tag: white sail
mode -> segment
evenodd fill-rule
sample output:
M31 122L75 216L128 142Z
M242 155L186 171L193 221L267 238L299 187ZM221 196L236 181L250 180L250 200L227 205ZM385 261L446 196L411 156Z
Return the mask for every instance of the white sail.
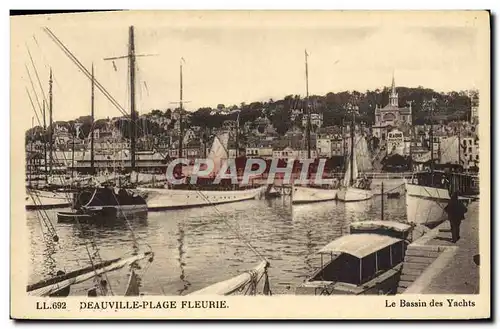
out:
M350 154L347 163L347 169L345 173L343 182L343 186L351 186L351 170L352 172L352 178L354 183L358 177L358 169L356 155L356 148L354 148L354 154L352 158L353 160L351 164L351 158Z
M214 165L214 172L217 173L221 167L224 161L228 159L229 155L227 150L228 146L229 138L229 133L225 132L227 133L222 133L215 136L212 146L207 158L213 161Z
M372 164L370 155L368 149L368 144L366 138L363 136L358 136L356 139L355 147L356 151L355 155L356 155L357 164L358 168L358 171L364 172L368 172L372 170Z

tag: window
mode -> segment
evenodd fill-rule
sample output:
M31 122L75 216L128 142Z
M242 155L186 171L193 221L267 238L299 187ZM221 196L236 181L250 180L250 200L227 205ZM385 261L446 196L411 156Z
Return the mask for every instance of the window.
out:
M468 153L472 153L472 147L469 147L468 149Z

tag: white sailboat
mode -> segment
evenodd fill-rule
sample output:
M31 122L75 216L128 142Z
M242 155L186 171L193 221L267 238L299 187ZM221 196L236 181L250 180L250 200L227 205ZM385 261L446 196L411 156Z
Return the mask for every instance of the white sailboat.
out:
M446 214L444 209L450 199L450 194L445 184L445 173L435 171L431 173L429 172L415 173L410 181L405 179L407 217L409 222L429 226L433 226L446 220Z
M229 203L243 201L257 198L265 193L265 186L255 187L244 185L227 185L213 184L211 181L207 184L203 184L193 185L189 184L173 185L165 184L163 188L137 188L147 200L148 210L166 210ZM221 133L215 137L208 157L214 164L214 168L212 172L217 173L222 166L224 161L229 158L228 147L229 137L229 133ZM180 66L180 125L181 131L179 141L179 157L183 157L183 151L182 142L183 136L182 113L183 95L182 60ZM188 176L193 167L182 167L182 175Z
M296 204L318 202L335 200L337 197L338 188L334 185L316 186L303 186L297 185L292 187L292 203ZM307 133L308 158L311 158L310 149L310 142L311 116L308 99L309 99L308 88L308 61L307 63L308 54L306 50L305 54L306 76L306 101L308 120L306 129Z
M335 200L337 197L338 189L333 187L329 187L321 188L323 187L303 186L297 186L299 185L293 187L292 198L292 203L295 204L307 203L327 201Z
M70 206L72 202L71 195L57 188L50 189L47 186L43 188L37 188L30 186L26 186L25 209L28 210L53 208L64 208ZM52 114L53 110L52 101L53 96L52 87L53 84L52 69L50 69L49 86L49 144L48 161L47 158L47 152L45 152L44 159L44 171L46 175L46 184L49 180L49 175L52 175L52 171L54 158L53 145L53 125ZM44 127L44 133L47 128L45 122L45 103L44 101L42 111ZM47 166L50 169L47 171Z
M350 155L347 166L342 185L337 193L337 199L341 201L348 202L362 201L370 199L373 197L373 193L369 185L372 183L362 186L363 183L358 180L359 176L357 160L356 153L356 149L354 139L354 113L353 115L353 120L351 126L351 146Z
M202 185L192 185L188 184L176 185L166 185L162 188L139 188L137 189L146 199L148 210L162 210L177 209L245 201L257 198L264 194L266 187L262 186L256 187L240 185L233 185L223 186L210 183ZM214 162L214 172L218 172L224 162L228 157L227 148L228 138L227 134L222 134L214 139L208 159ZM182 170L184 175L189 175L192 169L190 166Z

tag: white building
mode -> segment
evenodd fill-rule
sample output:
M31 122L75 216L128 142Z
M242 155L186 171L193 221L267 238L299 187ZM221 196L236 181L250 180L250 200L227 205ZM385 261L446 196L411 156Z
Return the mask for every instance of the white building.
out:
M478 166L479 160L479 140L474 137L462 137L461 140L461 158L463 162L464 168L468 169L474 166Z
M332 140L329 135L324 137L316 139L316 148L317 152L320 157L328 157L328 158L332 156Z
M387 154L389 155L393 155L398 154L402 156L406 155L406 148L405 137L402 131L401 131L397 129L393 129L387 133Z

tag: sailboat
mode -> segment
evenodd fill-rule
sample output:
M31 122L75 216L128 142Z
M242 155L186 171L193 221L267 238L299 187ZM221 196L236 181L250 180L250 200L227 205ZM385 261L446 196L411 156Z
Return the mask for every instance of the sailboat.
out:
M255 187L251 185L236 184L231 184L230 180L223 180L218 184L213 184L214 177L199 177L197 185L191 185L188 180L183 184L179 184L171 185L167 183L163 187L157 188L137 188L146 199L148 210L166 210L210 205L237 202L258 198L265 193L266 186ZM214 137L210 152L207 159L213 161L214 165L213 173L218 173L224 162L228 160L229 156L228 148L229 136L229 132L222 132ZM182 121L183 113L183 101L182 97L183 85L182 71L183 65L181 60L180 69L180 131L178 156L183 157L183 126ZM181 166L182 176L187 177L192 167L187 167Z
M292 203L295 204L316 202L325 201L335 200L337 197L338 188L334 185L318 186L305 186L295 185L292 189ZM309 160L311 157L311 139L310 135L311 131L311 116L309 103L308 80L308 54L306 50L305 52L306 83L306 96L307 118L306 132L308 156Z
M270 295L270 291L267 271L270 265L268 261L264 260L254 267L254 268L234 277L211 285L189 294L194 296L201 295L230 295L242 290L246 287L249 286L254 289L249 289L249 294L253 295L257 294L256 288L262 277L264 277L263 290L263 295Z
M165 210L194 207L236 202L255 199L261 196L265 192L266 186L253 187L252 185L237 185L231 184L230 180L222 180L220 184L213 184L214 177L210 175L206 177L198 177L198 185L187 184L170 185L166 184L163 188L136 188L146 199L148 210ZM227 145L229 138L228 133L223 133L215 137L208 158L213 161L214 165L213 173L223 166L223 161L228 159ZM184 170L185 177L189 174L190 169L189 167Z
M430 135L430 171L415 172L412 176L410 180L405 179L407 217L409 222L413 222L417 224L422 224L428 226L434 226L442 222L446 219L444 208L450 200L450 194L447 174L442 171L438 171L434 170L434 146L432 121L431 120ZM431 115L433 111L434 99L431 103Z
M138 262L146 258L150 264L153 261L154 255L152 251L140 252L133 230L130 226L127 227L132 231L133 243L133 248L132 255L128 257L121 257L103 261L99 254L99 250L93 235L90 235L91 243L85 242L86 253L89 258L89 266L71 271L67 273L61 270L57 271L56 275L49 273L48 277L37 282L27 285L26 291L29 296L50 297L68 297L71 291L71 286L93 279L95 286L87 291L89 296L97 296L99 291L100 295L104 296L109 294L108 285L106 273L120 269L128 266L130 271L127 287L124 293L125 296L139 295L139 291L140 279L136 271L139 269ZM37 215L43 232L45 244L59 243L59 238L48 214L43 210L37 210ZM77 227L81 230L81 225Z
M42 188L36 188L30 185L26 186L25 209L27 210L31 210L53 208L63 208L68 207L71 203L71 195L57 186L53 186L47 185ZM48 183L48 175L52 175L53 159L54 161L53 152L53 123L52 116L53 110L52 101L53 95L52 88L53 82L52 69L50 69L49 86L49 149L48 160L47 157L47 151L44 152L44 168L46 183ZM45 102L44 100L42 113L44 125L44 134L47 129L45 122ZM46 151L46 143L44 146Z
M127 258L118 258L106 261L66 273L62 271L58 272L58 275L48 279L42 280L36 283L28 285L26 290L29 296L50 297L65 297L69 295L71 286L84 282L112 271L120 269L126 266L130 266L136 262L148 257L152 257L153 253L149 251ZM128 283L124 296L134 295L138 295L137 274L132 269ZM95 291L93 288L91 291Z
M367 200L373 198L373 193L370 188L371 182L366 180L358 180L359 176L356 152L355 141L354 136L355 132L354 117L354 111L351 126L351 134L350 157L349 156L347 167L342 184L337 194L337 200L347 202L351 202Z

